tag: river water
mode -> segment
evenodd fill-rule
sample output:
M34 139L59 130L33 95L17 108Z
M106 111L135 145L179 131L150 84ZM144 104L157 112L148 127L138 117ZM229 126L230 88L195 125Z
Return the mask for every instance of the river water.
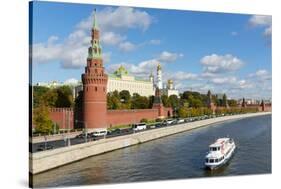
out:
M271 115L248 118L211 125L211 126L173 135L145 143L96 156L91 157L74 163L57 168L34 176L34 187L45 187L60 186L83 185L148 181L205 177L253 174L260 174L271 173ZM215 171L211 171L204 169L204 158L208 150L208 146L218 138L228 136L233 138L237 146L236 152L230 162L226 165Z

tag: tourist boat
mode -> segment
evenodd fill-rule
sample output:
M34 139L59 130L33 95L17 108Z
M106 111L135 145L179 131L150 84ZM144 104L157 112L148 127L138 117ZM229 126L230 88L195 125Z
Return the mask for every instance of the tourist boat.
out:
M234 152L236 147L233 139L229 138L219 138L214 143L209 146L209 151L205 159L205 166L210 169L212 170L217 168L220 167L228 162L232 156Z

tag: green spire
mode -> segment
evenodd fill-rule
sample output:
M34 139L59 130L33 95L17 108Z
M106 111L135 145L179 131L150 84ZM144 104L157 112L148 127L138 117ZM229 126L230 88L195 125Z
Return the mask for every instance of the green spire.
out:
M94 29L98 29L98 25L96 15L96 9L94 9L94 16L93 27Z

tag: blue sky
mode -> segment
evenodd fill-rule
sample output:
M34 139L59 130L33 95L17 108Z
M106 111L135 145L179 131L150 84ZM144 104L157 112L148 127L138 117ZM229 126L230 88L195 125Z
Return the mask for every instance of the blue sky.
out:
M131 74L140 77L147 78L151 71L155 74L157 64L162 63L164 80L173 79L177 88L181 91L192 90L206 93L209 88L214 93L225 93L232 98L271 98L271 16L216 13L140 8L104 6L81 4L42 2L35 2L33 8L33 39L32 43L33 51L32 57L33 61L33 83L57 80L61 82L79 80L86 64L87 49L90 44L90 30L93 19L93 9L97 9L98 22L101 32L101 42L103 49L104 64L108 73L113 72L118 66L123 65L128 69Z

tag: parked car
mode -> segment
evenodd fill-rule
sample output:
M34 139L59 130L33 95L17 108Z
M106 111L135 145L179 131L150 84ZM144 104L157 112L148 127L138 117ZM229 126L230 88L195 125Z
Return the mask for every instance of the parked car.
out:
M38 146L40 147L37 148L37 151L41 151L50 150L54 148L55 147L49 144L45 145L46 144L42 144Z
M163 124L164 122L164 125L168 125L172 124L174 120L172 119L168 119L164 120Z
M156 125L149 125L148 127L149 129L153 129L156 128Z
M185 122L185 120L183 119L178 119L177 122L177 124L180 124Z
M147 129L147 127L145 123L137 123L139 124L134 124L132 125L132 129L135 131L143 130Z
M94 137L103 136L107 135L107 129L103 128L99 129L95 129L94 133L93 131L91 135Z
M117 128L117 129L107 131L107 135L111 135L120 134L121 133L121 129Z
M157 128L164 126L163 125L163 123L156 123L155 126Z

